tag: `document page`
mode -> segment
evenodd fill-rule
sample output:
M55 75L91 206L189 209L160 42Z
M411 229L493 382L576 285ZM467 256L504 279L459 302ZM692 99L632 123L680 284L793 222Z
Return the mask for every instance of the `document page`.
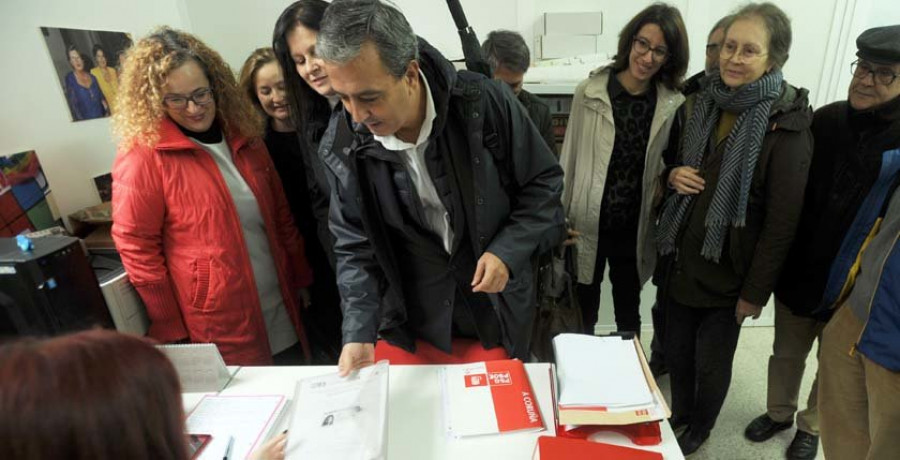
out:
M300 380L297 384L286 452L286 460L373 460L386 458L388 381L388 361L382 361L345 378L339 377L336 373Z
M580 334L559 334L553 341L560 387L559 405L568 407L587 406L601 407L611 410L652 405L654 401L633 342L619 337L599 337Z
M269 437L272 428L281 414L286 403L285 397L281 395L264 396L205 396L189 415L186 422L188 434L212 434L211 443L201 453L200 459L222 459L228 444L229 437L234 437L230 459L245 459Z

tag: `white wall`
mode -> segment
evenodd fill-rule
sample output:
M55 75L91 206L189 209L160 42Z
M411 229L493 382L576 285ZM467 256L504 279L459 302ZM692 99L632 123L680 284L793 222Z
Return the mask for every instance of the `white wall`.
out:
M71 121L68 108L42 34L38 27L44 26L119 31L141 36L155 25L169 24L182 28L183 20L175 0L128 2L113 0L82 0L77 2L40 0L4 0L0 5L0 62L4 62L0 92L3 109L0 113L0 156L27 150L35 150L41 162L62 216L99 202L90 180L94 175L109 172L116 150L111 138L108 118L76 122Z
M183 0L192 26L191 30L221 54L235 72L239 72L244 61L255 48L271 45L272 34L276 20L284 8L294 0L278 0L252 3L241 0ZM416 32L440 50L450 59L462 59L462 52L457 32L444 0L395 0L394 2L405 15ZM470 22L482 39L488 31L500 28L517 29L517 0L461 0Z

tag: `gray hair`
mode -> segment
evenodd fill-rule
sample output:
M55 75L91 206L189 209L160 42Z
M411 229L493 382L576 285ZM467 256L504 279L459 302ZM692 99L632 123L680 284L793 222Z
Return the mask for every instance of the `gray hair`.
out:
M339 64L345 64L358 56L364 43L372 43L378 52L381 61L390 74L398 78L404 75L410 62L418 59L418 45L417 38L408 22L401 12L392 5L376 0L334 0L326 10L317 37L316 52L324 60Z
M516 73L524 73L528 70L530 63L530 53L525 41L519 33L507 30L499 30L490 32L482 45L482 53L489 63L492 71L496 71L498 67L502 66Z
M719 19L715 24L709 31L708 38L712 36L716 30L721 29L726 29L731 22L734 18L734 15L728 15Z
M761 19L766 28L769 35L768 51L769 55L769 63L773 64L774 68L782 68L788 59L792 40L791 21L782 9L771 3L751 3L744 6L731 17L726 30L736 21L742 19L757 18Z

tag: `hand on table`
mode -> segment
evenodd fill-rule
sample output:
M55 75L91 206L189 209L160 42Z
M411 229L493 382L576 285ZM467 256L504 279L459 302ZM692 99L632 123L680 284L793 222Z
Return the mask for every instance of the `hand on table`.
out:
M287 433L286 431L262 444L258 449L252 452L251 456L251 460L284 460L287 438Z

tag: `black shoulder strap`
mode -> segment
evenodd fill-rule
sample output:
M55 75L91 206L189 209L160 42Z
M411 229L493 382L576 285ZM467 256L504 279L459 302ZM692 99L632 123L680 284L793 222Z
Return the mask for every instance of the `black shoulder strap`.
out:
M508 158L508 154L503 137L496 120L496 111L488 107L488 97L483 97L484 88L487 78L483 75L465 70L460 70L457 74L457 78L452 92L454 96L462 98L463 104L463 115L468 121L469 129L473 131L481 130L483 134L483 145L491 154L498 169L503 187L508 190L513 183Z

